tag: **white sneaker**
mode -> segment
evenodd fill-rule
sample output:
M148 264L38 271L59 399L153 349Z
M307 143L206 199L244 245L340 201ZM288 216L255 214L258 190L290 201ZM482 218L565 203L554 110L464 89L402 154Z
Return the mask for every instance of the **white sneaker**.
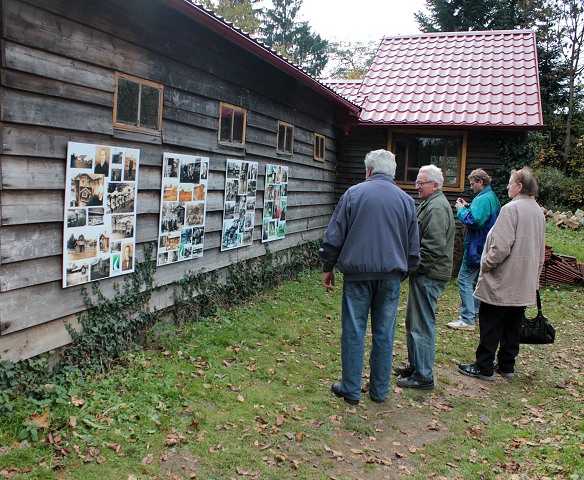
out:
M475 329L475 325L471 325L467 323L463 320L462 319L458 319L449 323L446 325L450 328L458 330L465 330L474 331Z

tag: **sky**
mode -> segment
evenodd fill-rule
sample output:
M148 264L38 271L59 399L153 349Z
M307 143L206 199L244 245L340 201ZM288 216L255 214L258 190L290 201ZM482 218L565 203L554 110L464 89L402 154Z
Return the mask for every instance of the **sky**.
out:
M391 36L413 34L419 33L418 25L414 17L414 13L425 10L425 0L304 0L299 13L299 20L308 21L313 32L328 40L358 42L379 41L385 36Z

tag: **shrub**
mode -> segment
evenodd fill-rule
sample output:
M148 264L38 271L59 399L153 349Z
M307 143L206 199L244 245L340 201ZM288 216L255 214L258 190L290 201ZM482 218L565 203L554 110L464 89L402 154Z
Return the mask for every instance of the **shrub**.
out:
M546 167L535 170L539 185L539 203L551 210L574 210L582 207L584 203L584 176L581 175L573 177L566 176L562 171L552 167Z

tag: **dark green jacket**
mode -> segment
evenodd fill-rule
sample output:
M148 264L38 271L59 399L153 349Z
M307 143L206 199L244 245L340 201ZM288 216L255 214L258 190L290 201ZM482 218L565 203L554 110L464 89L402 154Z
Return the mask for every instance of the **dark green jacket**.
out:
M454 218L451 206L441 190L438 190L420 204L417 208L420 244L420 266L414 275L427 277L439 280L450 280L453 266L453 254L455 230Z

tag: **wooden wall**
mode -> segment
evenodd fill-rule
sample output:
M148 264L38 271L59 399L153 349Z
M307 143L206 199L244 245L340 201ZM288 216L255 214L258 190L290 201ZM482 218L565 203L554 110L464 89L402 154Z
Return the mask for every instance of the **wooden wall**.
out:
M61 288L64 197L67 141L140 148L140 162L137 207L137 257L140 262L143 243L157 240L163 151L210 157L205 249L203 258L157 268L155 281L158 286L170 285L187 271L210 270L266 253L260 240L265 163L276 163L290 167L286 239L270 243L270 250L277 250L322 237L335 204L336 133L333 127L336 106L310 88L160 2L151 0L1 0L2 27L0 200L0 359L19 360L62 346L70 341L62 322L75 322L75 315L84 308L79 287ZM221 253L220 246L226 158L236 158L259 162L258 192L253 246ZM112 115L116 70L164 85L163 134L159 137L113 130ZM217 136L220 100L248 109L245 150L218 145ZM294 156L276 154L276 136L278 119L294 125ZM313 135L315 131L326 136L326 163L313 161ZM153 297L153 308L163 308L172 303L172 289L161 288ZM113 293L113 285L122 278L101 281L103 293Z
M363 181L365 176L364 157L370 151L387 147L390 130L386 127L358 127L351 129L349 135L340 137L338 143L338 154L337 181L335 189L335 196L336 200L351 186ZM492 178L493 183L498 182L507 182L509 177L497 178L495 170L502 162L502 157L496 152L495 142L499 141L506 132L490 130L469 130L467 140L467 156L466 169L464 174L465 182L465 193L444 192L453 206L457 197L461 196L470 201L471 197L467 177L470 172L477 168L483 168ZM404 189L417 201L417 192L413 187Z

